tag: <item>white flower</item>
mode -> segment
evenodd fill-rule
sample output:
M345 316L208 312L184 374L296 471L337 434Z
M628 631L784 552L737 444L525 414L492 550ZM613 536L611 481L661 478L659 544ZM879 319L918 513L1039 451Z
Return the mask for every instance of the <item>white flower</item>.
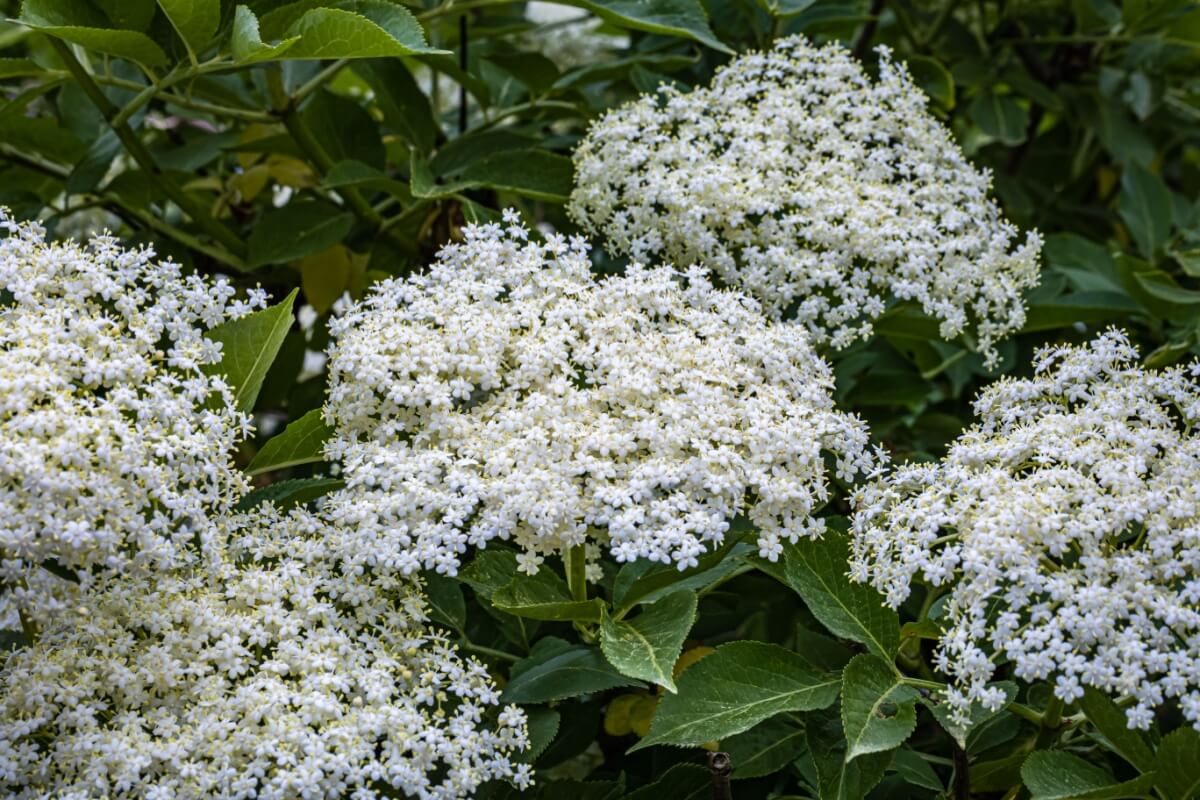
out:
M879 79L873 82L845 49L833 44L817 48L799 36L781 40L771 52L742 55L717 73L711 86L684 94L670 87L610 112L595 125L575 153L576 185L568 210L588 231L603 233L610 248L642 261L662 255L682 265L697 262L758 298L772 314L796 318L821 341L840 348L870 334L873 322L893 300L912 300L941 322L941 335L948 340L969 332L991 365L997 360L994 343L1024 323L1022 291L1037 284L1040 237L1031 232L1023 245L1013 247L1018 232L987 197L991 176L970 166L948 132L925 108L926 98L882 47Z
M331 322L330 392L325 414L335 431L326 455L341 464L348 487L324 509L341 527L358 532L353 558L407 573L424 567L454 574L467 547L509 538L526 553L521 566L532 573L543 554L565 551L590 539L606 543L618 561L646 558L686 568L723 539L732 518L745 513L761 530L760 546L769 554L777 541L816 533L810 516L827 500L826 453L849 475L874 468L864 424L833 409L831 370L810 348L802 328L769 324L754 302L734 292L714 290L701 273L632 265L623 276L594 281L585 242L550 235L544 244L527 242L524 227L468 226L465 242L446 247L427 274L382 282L365 301Z
M961 436L941 463L907 465L857 492L851 575L869 581L897 606L907 597L915 576L948 588L947 629L937 653L938 666L956 682L949 696L961 715L971 700L983 701L997 656L1007 656L1018 679L1055 681L1055 693L1066 702L1078 698L1087 685L1136 702L1127 711L1130 727L1146 727L1165 698L1176 698L1186 717L1200 729L1200 438L1193 429L1200 420L1200 389L1186 369L1147 370L1136 365L1137 353L1123 333L1111 330L1083 347L1052 347L1037 354L1033 379L1003 379L984 390L974 404L981 421Z
M235 409L226 382L204 371L221 359L219 347L203 337L204 330L264 303L261 291L236 301L234 288L223 280L208 282L170 262L154 262L149 250L123 250L112 237L98 236L86 248L71 242L50 244L37 224L17 225L0 209L0 225L9 235L0 241L0 520L0 580L17 588L0 596L8 614L13 602L37 614L53 612L57 580L38 567L47 559L82 572L85 580L93 573L170 563L206 515L229 508L247 484L230 459L232 451L249 430L249 418Z
M498 778L529 785L529 766L513 763L512 754L528 745L523 712L513 706L502 710L494 723L481 723L484 714L498 706L498 693L481 663L460 658L440 634L425 627L426 604L416 580L356 574L330 559L327 541L340 535L303 511L284 516L267 508L221 522L206 533L207 557L189 567L113 577L90 594L88 617L49 624L36 644L11 654L0 671L0 783L12 798L71 797L271 799L413 797L441 800L471 796L482 782Z

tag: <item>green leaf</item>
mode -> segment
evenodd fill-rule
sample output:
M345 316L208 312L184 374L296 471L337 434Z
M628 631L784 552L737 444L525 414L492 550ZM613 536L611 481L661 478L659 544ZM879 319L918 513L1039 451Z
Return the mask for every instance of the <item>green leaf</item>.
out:
M425 153L432 151L440 134L440 130L427 97L417 84L411 73L400 59L373 59L360 62L355 66L355 72L361 76L374 93L374 101L382 114L384 123L393 130L402 135L415 150Z
M559 730L561 722L561 714L556 710L539 706L524 709L527 717L527 727L530 743L528 748L516 754L516 759L522 763L533 763L543 754L553 741Z
M46 69L31 60L23 58L0 58L0 80L15 77L24 77L45 74Z
M264 265L288 262L325 249L339 242L350 232L354 222L354 216L329 203L316 200L304 200L291 203L281 208L267 212L253 228L249 236L247 267L253 269Z
M218 363L204 366L205 373L224 375L233 392L235 406L239 411L248 412L253 409L264 379L293 321L292 307L299 290L294 290L279 304L234 320L230 320L209 330L205 336L221 345L222 357Z
M148 28L156 11L156 5L155 0L93 0L94 3L102 9L114 27L124 29L144 31Z
M56 121L45 117L27 117L22 114L0 113L0 138L9 146L38 153L56 161L67 163L76 163L85 157L87 150L75 135Z
M1028 111L1010 95L1000 95L990 88L975 96L968 109L969 115L984 133L1008 145L1018 144L1025 140L1028 121Z
M848 746L845 759L850 760L862 754L890 750L900 745L911 735L916 725L916 699L920 696L915 689L905 684L888 662L869 654L860 654L851 660L842 672L842 709L843 727Z
M26 26L63 40L77 44L94 51L134 61L147 66L161 66L167 63L166 54L150 37L137 31L110 28L106 15L89 4L67 0L24 0L18 20Z
M79 584L80 578L77 572L54 559L46 559L41 562L40 566L48 572L62 579L72 583Z
M683 672L678 680L678 693L664 696L648 734L633 750L659 744L690 746L738 734L771 717L784 712L812 710L830 705L837 698L840 682L837 675L818 671L799 655L778 645L749 641L725 644Z
M548 568L543 567L534 575L519 574L512 578L509 583L495 591L491 598L492 605L501 611L523 617L542 620L563 621L599 622L604 612L604 602L599 598L584 600L573 600L565 581Z
M789 585L799 593L814 616L831 632L837 636L864 644L871 652L887 661L894 659L900 643L900 627L897 613L884 605L883 597L870 586L851 582L847 575L848 543L844 535L831 531L818 540L802 539L795 544L785 546L785 572Z
M230 49L235 60L242 64L249 64L278 59L299 40L298 36L285 39L273 45L265 44L261 38L258 18L248 7L239 5L235 12Z
M697 608L697 597L692 591L678 591L667 596L631 620L615 620L606 613L602 616L601 647L606 658L624 675L658 684L673 692L677 691L672 676L673 667L681 652L683 644L695 620Z
M935 58L917 55L907 57L906 66L916 82L931 99L947 110L955 108L955 86L953 78L950 73L942 63Z
M221 14L221 0L157 0L158 4L193 55L199 55L214 37L220 22Z
M713 797L711 772L707 768L694 764L680 763L673 765L662 773L657 781L625 795L624 800L708 800Z
M550 702L625 686L645 686L641 682L628 679L614 670L597 648L571 644L555 637L546 637L538 641L528 657L514 665L509 682L502 695L502 703L534 704Z
M1171 227L1171 194L1161 179L1137 164L1130 164L1125 167L1121 180L1122 191L1118 203L1118 211L1142 254L1151 260L1169 239Z
M471 586L480 597L490 602L495 592L518 576L516 555L513 551L493 546L492 548L477 552L472 562L466 566L459 576L461 580Z
M425 595L429 603L430 617L434 622L444 625L455 631L461 631L465 627L467 616L465 601L460 585L455 579L432 572L427 572L422 575L425 589Z
M1149 772L1155 769L1155 757L1143 734L1128 727L1126 714L1103 693L1091 687L1086 687L1080 705L1089 721L1104 737L1112 749L1141 772Z
M330 59L395 57L423 53L442 53L446 52L427 46L422 26L406 8L381 0L354 0L343 4L343 8L318 8L307 11L287 30L286 37L301 37L283 56L289 60L326 60Z
M280 433L268 440L251 461L245 471L253 475L324 460L324 444L334 431L324 421L320 408L311 410L298 419L294 420Z
M1191 800L1200 795L1200 733L1190 727L1182 727L1164 736L1158 747L1156 762L1156 776L1155 784L1162 792L1165 800Z
M1153 772L1130 781L1119 782L1105 770L1075 755L1060 751L1042 751L1033 752L1025 760L1020 771L1022 780L1031 793L1033 800L1126 800L1130 798L1145 797L1154 785Z
M617 615L622 616L638 604L651 603L681 588L700 589L730 574L742 565L740 555L751 552L753 548L739 540L748 523L735 520L722 545L716 550L699 557L696 566L680 571L674 564L660 564L643 558L625 564L617 574L613 588L613 604L618 609Z
M803 728L783 718L769 719L742 733L721 742L721 749L729 755L733 768L731 779L736 780L754 778L772 774L784 768L803 754L807 747Z
M425 198L441 198L472 189L486 188L512 192L519 195L551 202L565 202L571 191L574 179L572 159L541 149L531 148L520 150L510 150L480 159L463 170L455 177L445 179L435 178L428 164L414 150L411 169L411 188L414 196Z
M940 793L945 792L945 788L937 774L926 760L913 750L901 749L894 752L892 766L901 777L910 784Z
M237 510L249 510L264 502L271 502L280 509L285 510L304 504L344 487L345 482L339 479L323 478L303 478L279 481L252 491L240 500L237 505Z
M846 758L846 744L841 725L839 710L835 707L806 714L806 739L818 779L818 797L822 800L861 800L881 781L891 757L890 753L869 753L851 761Z
M601 18L622 26L654 33L688 38L725 53L734 52L715 37L710 28L704 6L697 0L564 0L563 4L576 6L590 11Z

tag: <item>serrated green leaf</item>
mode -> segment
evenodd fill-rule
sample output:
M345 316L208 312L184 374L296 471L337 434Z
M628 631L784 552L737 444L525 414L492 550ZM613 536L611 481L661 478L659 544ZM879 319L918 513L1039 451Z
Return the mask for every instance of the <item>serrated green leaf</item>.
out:
M836 700L840 685L839 675L818 671L796 653L774 644L744 641L725 644L683 672L678 679L678 693L665 696L655 716L649 733L633 750L659 744L689 746L738 734L779 713L810 710L827 706Z
M240 500L237 505L238 510L249 510L264 502L271 502L279 508L285 510L311 501L344 487L345 482L339 479L323 478L303 478L279 481L253 491Z
M1147 797L1154 784L1153 773L1143 775L1131 781L1119 782L1105 770L1071 753L1044 750L1032 753L1025 760L1020 771L1023 782L1032 794L1033 800L1128 800L1132 798Z
M499 610L518 616L539 620L564 621L599 622L604 612L604 604L601 599L579 600L573 599L565 581L548 568L543 567L534 575L516 575L509 583L495 591L491 598L492 605Z
M530 745L526 749L516 754L516 759L522 763L533 763L543 754L553 741L558 732L561 721L561 714L556 710L539 706L524 709L527 717L527 727Z
M760 777L777 772L800 757L807 747L804 729L793 722L782 718L769 719L742 733L720 742L721 749L729 755L733 769L731 777L734 781Z
M281 208L266 213L251 232L248 241L247 267L251 269L266 265L288 262L325 249L340 242L350 231L354 222L354 216L329 203L314 200L292 202Z
M494 547L476 553L472 562L465 567L459 576L461 580L471 586L478 595L489 602L496 591L510 582L517 576L518 565L514 551L493 546Z
M945 788L937 774L926 760L913 750L901 749L893 753L892 766L901 777L908 783L940 793L944 792Z
M916 725L915 703L920 694L913 688L905 684L888 662L869 654L860 654L849 662L842 672L842 719L847 745L846 760L850 760L863 754L889 750L899 746L911 735Z
M850 761L846 759L846 744L841 725L839 709L835 707L811 712L805 715L806 740L818 778L818 797L822 800L861 800L881 781L891 757L890 752L870 753Z
M254 475L285 468L324 460L324 443L332 435L333 429L324 422L321 409L313 409L291 423L280 433L273 437L259 450L246 469L249 474Z
M1171 214L1171 195L1162 179L1137 164L1128 164L1122 174L1121 183L1122 190L1118 203L1118 211L1143 256L1151 260L1169 238L1172 223Z
M264 379L294 320L291 308L299 290L294 290L279 304L221 324L208 331L205 336L221 345L222 357L218 363L204 366L205 373L224 375L233 392L235 406L239 411L248 412L253 409Z
M969 115L984 133L1008 145L1018 144L1025 140L1028 121L1028 111L1010 95L1002 95L990 88L975 96L968 109Z
M618 674L603 657L597 648L571 644L555 637L547 637L538 641L528 657L514 665L509 682L505 688L502 697L504 703L538 704L599 692L618 687L645 685Z
M1143 734L1128 727L1126 714L1104 694L1091 687L1086 687L1080 705L1088 720L1108 741L1112 749L1141 772L1149 772L1155 769L1155 757Z
M652 603L664 596L681 588L700 589L712 582L723 578L742 565L739 556L750 553L754 548L738 539L750 529L747 522L735 521L719 549L698 557L696 566L681 571L674 564L660 564L643 558L624 565L618 573L613 585L613 604L618 609L617 614L622 616L639 603Z
M870 586L851 582L847 576L848 544L844 535L831 531L818 540L806 539L785 547L785 572L789 585L799 593L814 616L829 630L837 636L864 644L871 652L887 661L894 659L900 643L900 627L897 613L884 605L883 597Z
M45 73L46 69L31 60L23 58L0 58L0 79L38 75Z
M106 16L92 5L68 0L24 0L18 20L24 25L60 39L80 45L88 49L141 63L147 66L161 66L167 62L166 54L150 37L138 31L111 28Z
M157 0L159 6L193 55L199 55L215 36L221 17L221 0Z
M696 617L697 597L692 591L677 591L655 603L631 620L615 620L605 612L603 616L601 631L601 648L606 658L623 674L660 685L672 692L676 691L672 670Z
M688 38L725 53L733 53L731 49L715 37L709 25L705 8L699 0L589 0L561 0L563 4L576 6L590 11L599 17L618 25L648 32Z
M102 9L113 26L117 28L145 31L150 24L156 10L155 0L93 0L94 4Z
M393 57L425 53L442 53L447 52L427 46L424 32L416 18L404 7L381 0L353 0L338 8L318 8L307 11L287 30L286 38L299 37L299 41L282 56L289 60L314 60Z
M1192 800L1200 795L1200 733L1191 727L1182 727L1164 736L1157 749L1155 768L1156 772L1155 784L1164 795L1165 800Z
M265 43L261 38L258 18L248 7L240 5L236 7L230 46L231 52L235 60L243 64L249 64L278 59L299 40L298 36L285 39L273 45Z

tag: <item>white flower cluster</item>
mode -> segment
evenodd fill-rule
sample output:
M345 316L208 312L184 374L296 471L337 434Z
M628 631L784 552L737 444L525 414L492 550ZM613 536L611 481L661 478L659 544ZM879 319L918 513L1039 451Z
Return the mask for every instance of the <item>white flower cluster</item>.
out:
M903 601L918 573L935 586L950 585L946 631L938 649L937 666L956 681L948 699L961 715L972 700L996 707L1004 698L986 687L999 657L1007 658L1019 679L1056 679L1055 694L1065 701L1078 699L1087 684L1133 702L1127 710L1129 727L1148 728L1156 706L1177 697L1185 715L1200 729L1200 437L1192 430L1200 420L1200 388L1184 369L1146 370L1136 365L1137 353L1123 334L1112 330L1083 347L1055 347L1039 353L1033 379L1004 379L984 390L975 403L980 423L964 433L941 463L907 465L859 490L853 532L852 578L874 584L894 606Z
M543 556L594 540L607 543L618 562L644 558L686 567L723 538L733 517L746 513L761 531L760 549L773 559L782 540L820 533L812 514L827 498L825 454L832 453L842 478L873 468L865 425L833 408L831 370L810 348L803 328L770 324L753 301L735 292L715 290L700 273L632 265L623 276L593 280L586 243L551 234L543 244L526 242L527 232L509 212L507 225L469 226L463 243L447 246L427 274L382 282L368 298L331 324L330 391L325 416L336 432L326 455L341 462L348 489L325 509L340 526L359 531L354 557L407 573L425 567L453 574L466 547L510 538L524 551L522 567L532 573Z
M11 654L0 676L0 785L11 798L278 799L409 797L436 800L469 796L484 781L499 778L529 785L529 766L513 764L511 754L528 746L524 714L515 707L502 708L497 722L484 724L484 715L498 703L498 694L481 663L460 658L442 637L425 629L426 603L416 580L358 574L329 559L325 538L338 534L302 511L283 516L270 508L227 521L206 535L209 558L191 567L117 578L88 598L88 614L47 627L36 644Z
M817 48L799 36L781 40L771 52L743 55L718 72L711 86L684 94L670 87L610 112L595 125L575 153L576 185L568 210L588 231L603 233L610 247L641 261L662 255L680 264L699 263L758 298L775 315L795 316L820 341L839 348L870 334L873 322L893 299L914 301L941 323L941 335L948 340L969 332L990 364L996 361L994 343L1024 323L1023 290L1037 284L1040 237L1032 232L1021 246L1012 246L1018 233L988 197L991 176L970 166L946 129L925 109L926 97L882 47L879 79L873 82L845 49L833 44Z
M245 480L229 459L236 443L248 433L249 418L235 409L226 382L202 371L221 358L219 347L202 336L206 329L265 303L261 291L239 301L227 281L209 283L169 262L154 262L149 250L124 250L109 236L95 237L86 248L71 242L50 243L39 225L16 223L0 208L0 228L9 234L0 241L0 521L0 580L14 588L4 598L36 611L53 581L38 565L47 560L86 571L111 571L137 565L169 564L192 537L196 522L229 506L244 489Z

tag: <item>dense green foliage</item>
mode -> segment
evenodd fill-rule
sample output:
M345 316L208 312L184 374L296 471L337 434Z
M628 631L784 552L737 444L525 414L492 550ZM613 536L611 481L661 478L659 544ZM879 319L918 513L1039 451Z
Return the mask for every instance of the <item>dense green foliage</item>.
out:
M240 456L261 489L253 498L305 503L340 484L322 466L324 376L304 356L326 346L325 320L340 296L359 297L374 280L418 270L468 222L495 219L510 205L560 231L576 230L562 208L572 186L571 149L599 113L661 84L704 85L727 59L791 33L844 42L870 65L874 45L886 44L906 63L972 161L993 170L996 196L1010 220L1046 235L1041 285L1029 293L1026 328L1000 345L1001 365L990 373L967 341L942 342L935 323L902 303L888 309L871 340L833 354L839 406L862 416L896 460L937 458L971 420L970 398L998 374L1027 374L1033 350L1048 341L1083 341L1111 323L1128 329L1152 367L1200 354L1200 4L1189 0L940 0L688 0L572 2L604 20L596 52L572 51L563 22L531 23L523 3L486 0L313 2L198 0L0 0L0 74L0 203L66 237L106 226L201 273L225 275L316 311L309 331L290 324L286 303L221 332L242 407L255 410L260 438ZM515 552L496 546L472 554L458 577L426 576L437 621L490 666L511 700L529 710L539 797L680 799L711 796L710 775L699 746L718 746L733 759L733 797L881 797L1188 798L1197 793L1200 736L1168 705L1148 733L1128 730L1115 704L1094 690L1064 710L1044 684L1005 684L1012 704L964 729L939 709L930 655L939 632L931 590L919 589L896 614L872 589L847 583L844 546L835 538L788 547L785 560L766 562L743 535L681 574L669 565L612 564L589 598L570 565L551 558L534 579L518 574ZM821 513L835 520L849 512L843 495ZM620 271L621 260L604 257L596 272Z

